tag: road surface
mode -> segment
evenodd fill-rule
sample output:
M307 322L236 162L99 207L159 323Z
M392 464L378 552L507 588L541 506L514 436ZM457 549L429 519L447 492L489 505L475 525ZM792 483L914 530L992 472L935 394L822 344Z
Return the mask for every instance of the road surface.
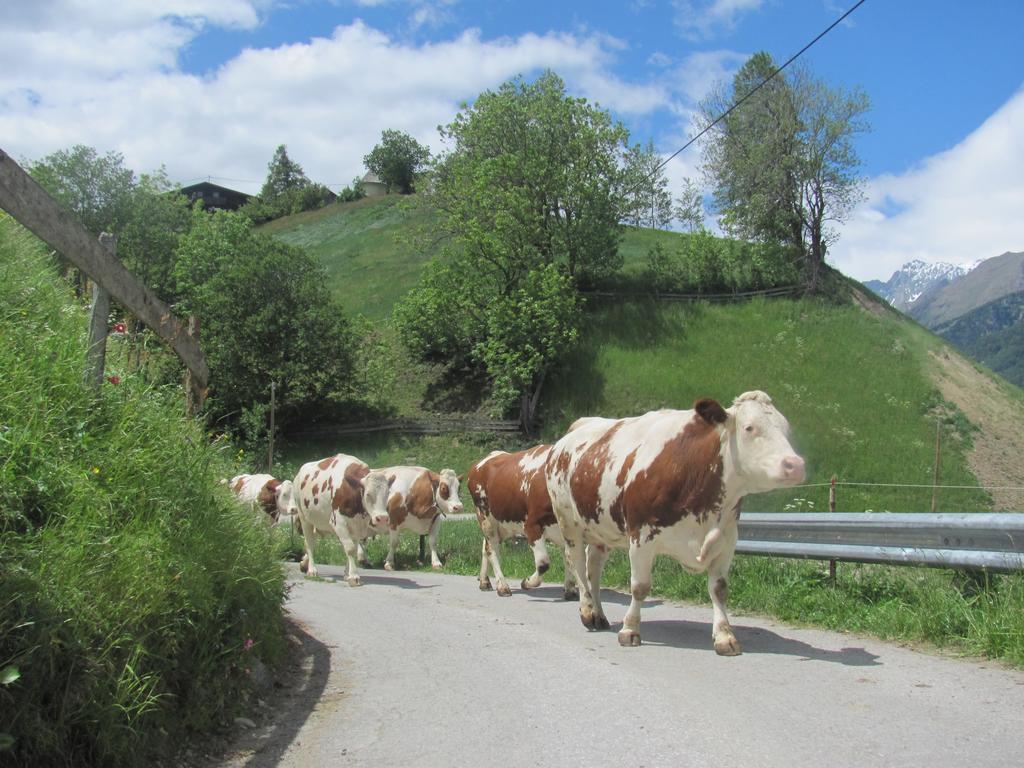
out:
M766 619L732 615L733 626L745 653L735 658L716 657L710 639L711 608L651 600L644 605L641 648L620 648L615 633L629 599L617 592L603 592L612 631L588 633L579 622L576 603L562 602L560 585L505 597L479 591L474 577L412 572L361 571L365 586L348 588L339 567L321 566L324 581L304 581L290 564L292 590L287 608L300 629L291 679L259 726L240 735L221 764L225 768L352 766L614 766L633 767L876 766L1024 766L1024 674L992 663L941 657L858 636L788 627Z

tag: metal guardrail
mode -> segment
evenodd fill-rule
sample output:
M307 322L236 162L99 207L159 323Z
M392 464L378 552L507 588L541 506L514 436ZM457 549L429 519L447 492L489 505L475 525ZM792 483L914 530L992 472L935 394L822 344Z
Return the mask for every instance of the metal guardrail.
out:
M742 513L736 553L811 559L846 561L895 565L923 565L935 567L982 569L993 572L1011 572L1024 570L1024 513Z

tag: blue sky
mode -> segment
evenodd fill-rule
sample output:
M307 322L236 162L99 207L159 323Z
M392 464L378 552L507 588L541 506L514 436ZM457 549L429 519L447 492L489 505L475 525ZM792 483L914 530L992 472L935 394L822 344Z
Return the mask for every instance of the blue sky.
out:
M311 178L338 187L362 172L361 159L387 127L404 130L439 150L436 126L449 120L459 104L517 74L529 77L546 67L561 73L571 91L607 106L630 130L634 141L651 141L667 156L688 138L694 107L716 81L727 80L751 53L765 49L781 63L840 15L855 0L701 0L601 2L434 0L147 0L97 3L90 0L6 0L0 26L0 149L29 160L76 143L120 151L137 172L163 166L180 182L208 176L246 191L258 190L274 147L283 142ZM964 263L1024 248L1024 54L1021 50L1024 4L1016 0L959 1L869 0L803 57L814 73L834 86L863 88L871 99L870 132L857 138L868 198L841 227L829 259L857 278L884 277L910 258ZM674 186L698 174L699 152L695 147L667 167Z

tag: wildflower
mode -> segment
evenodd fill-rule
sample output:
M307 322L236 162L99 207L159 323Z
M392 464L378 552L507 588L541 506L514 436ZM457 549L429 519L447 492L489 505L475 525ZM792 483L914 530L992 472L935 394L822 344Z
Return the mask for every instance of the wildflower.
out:
M101 471L99 467L94 466L91 470L94 475L99 475Z
M121 334L125 333L126 329L125 323L119 322L114 324L113 328L113 332Z
M246 638L243 644L243 648L246 652L250 651L254 644L254 640L251 638Z
M107 377L108 382L115 385L119 384L121 380L119 376L115 374Z

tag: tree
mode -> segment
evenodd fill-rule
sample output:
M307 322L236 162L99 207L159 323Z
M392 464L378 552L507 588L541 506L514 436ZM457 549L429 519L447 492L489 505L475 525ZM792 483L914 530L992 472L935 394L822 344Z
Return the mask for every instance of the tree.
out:
M308 186L310 182L300 165L288 156L286 146L282 144L277 147L271 160L268 165L268 174L264 184L259 193L259 197L265 202L272 204L285 195Z
M799 67L791 75L774 77L737 109L714 127L704 145L704 171L714 190L715 205L728 232L741 238L784 244L804 263L807 289L813 293L820 289L827 247L836 237L826 223L843 220L859 198L858 160L852 146L852 136L867 129L861 115L868 109L868 98L859 90L848 92L830 88ZM731 90L718 88L701 105L701 114L706 126L754 89L776 69L770 55L760 51L748 60L734 78Z
M415 354L487 375L497 408L512 408L524 393L536 392L547 371L557 364L575 338L578 321L576 286L614 272L622 262L618 251L624 182L623 163L628 133L606 113L581 99L567 96L562 79L549 71L530 84L517 79L480 95L471 107L467 106L440 133L450 149L437 163L426 202L435 209L442 256L427 269L420 284L396 310L396 320L404 342ZM529 419L535 400L529 400L523 418Z
M397 190L402 194L411 194L414 190L414 183L417 177L426 167L430 158L430 152L428 148L420 144L411 136L403 132L395 130L383 130L380 144L364 157L364 163L367 169L377 175L387 187L388 191Z
M670 224L673 217L672 208L672 199L668 189L669 185L662 162L662 158L655 152L653 141L649 140L646 146L636 145L627 152L625 159L624 201L626 208L623 217L624 222L638 227L665 228Z
M305 252L255 232L251 221L242 214L223 211L208 214L196 209L191 230L181 241L174 273L179 299L178 312L198 315L202 321L202 345L211 373L209 409L213 417L237 424L242 414L269 401L269 383L275 381L282 423L308 413L323 417L324 412L344 406L353 396L350 385L355 344L349 323L324 286L326 281L322 266Z
M683 182L683 188L675 202L674 217L679 222L691 233L704 229L704 218L703 195L697 184L691 178L685 178Z
M119 153L109 152L101 156L94 148L76 144L70 149L55 152L28 166L30 174L63 207L76 215L89 231L96 235L105 232L118 233L129 217L132 192L136 182L134 172L124 166L123 156Z

